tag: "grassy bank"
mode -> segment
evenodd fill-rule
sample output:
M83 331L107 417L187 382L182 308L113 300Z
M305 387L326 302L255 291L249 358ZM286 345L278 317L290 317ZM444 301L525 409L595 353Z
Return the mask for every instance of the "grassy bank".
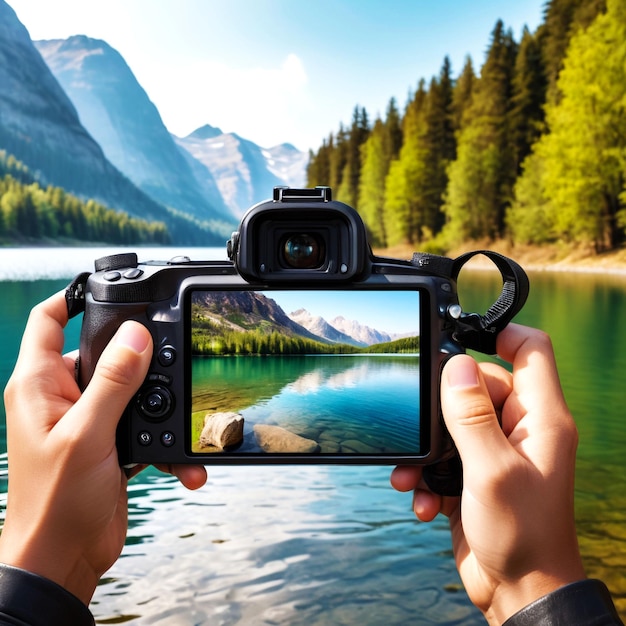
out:
M607 273L626 274L626 248L622 248L601 254L595 253L592 249L558 244L539 246L533 246L513 245L506 241L500 240L495 242L479 241L473 241L452 250L448 251L447 255L453 258L465 252L482 249L486 249L501 253L515 260L527 270L532 271L577 271ZM407 245L403 245L383 250L378 249L374 251L376 255L408 259L413 255L414 247ZM472 267L492 267L491 262L485 257L480 256L470 262Z

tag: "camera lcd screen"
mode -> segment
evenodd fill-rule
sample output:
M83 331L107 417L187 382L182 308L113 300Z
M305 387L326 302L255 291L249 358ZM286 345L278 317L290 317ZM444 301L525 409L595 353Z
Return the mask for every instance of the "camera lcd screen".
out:
M191 402L188 412L188 453L201 456L312 455L320 457L387 457L424 454L420 421L422 379L426 360L420 345L421 328L425 323L420 290L223 290L192 290L188 302Z

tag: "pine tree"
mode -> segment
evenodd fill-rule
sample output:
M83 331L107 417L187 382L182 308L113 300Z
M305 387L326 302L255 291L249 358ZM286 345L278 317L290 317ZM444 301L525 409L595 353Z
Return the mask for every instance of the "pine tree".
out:
M457 133L462 129L465 124L467 113L470 109L476 76L474 71L471 57L468 56L462 71L454 86L452 98L452 112L453 128Z
M546 80L542 54L538 39L525 28L521 40L516 60L512 86L512 106L509 117L511 143L509 149L512 153L512 157L516 175L521 172L521 164L530 151L531 147L538 138L542 129L544 114L544 107L546 96Z
M547 101L556 104L559 99L557 84L559 74L563 66L563 62L570 39L577 30L586 28L598 14L606 10L606 0L550 0L546 6L543 24L538 28L537 36L541 44L542 54L547 84Z
M329 183L336 195L341 185L345 168L347 162L348 144L348 133L341 123L339 130L335 135L333 145L330 151L330 179Z
M368 117L366 110L357 106L354 110L352 122L347 143L346 161L344 167L341 184L339 185L337 195L338 199L358 209L358 204L359 182L361 167L361 147L366 140L370 132Z
M358 203L359 211L369 231L371 245L379 247L387 247L387 241L384 216L385 179L388 171L389 163L386 158L384 145L386 132L384 123L378 118L375 122L372 132L362 147L362 166L359 187Z
M447 237L455 242L466 238L497 237L503 233L505 210L511 199L516 170L511 154L507 149L509 142L508 117L512 92L512 78L517 48L510 30L505 31L502 21L498 21L494 29L488 55L472 94L472 102L467 114L467 122L458 136L457 157L448 170L449 180L444 209L447 216Z
M427 95L424 81L421 80L417 91L407 107L403 120L403 144L398 157L391 163L385 183L385 201L384 205L385 221L385 230L389 245L404 243L414 244L420 240L421 234L420 226L423 220L423 195L419 185L424 178L423 171L425 161L424 148L421 141L425 125L425 104Z
M388 104L384 123L383 144L383 149L387 166L393 159L397 158L403 142L403 138L401 117L397 107L395 98L391 98Z
M443 202L443 196L448 184L447 168L456 156L456 143L454 133L454 121L452 103L453 89L449 57L445 57L438 80L432 79L426 102L424 131L420 140L424 149L422 153L425 160L422 170L422 180L417 184L422 193L423 208L421 229L431 236L437 234L443 225L444 219L441 209Z

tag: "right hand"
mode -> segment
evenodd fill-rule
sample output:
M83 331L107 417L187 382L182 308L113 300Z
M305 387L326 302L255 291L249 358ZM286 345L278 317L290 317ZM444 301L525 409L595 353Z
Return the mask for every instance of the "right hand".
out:
M470 599L483 612L490 623L499 624L531 602L562 586L585 578L577 541L574 517L574 476L577 430L562 393L550 338L541 331L511 324L498 337L498 354L513 365L513 375L496 364L477 364L469 355L458 355L448 361L442 374L441 397L444 420L463 461L463 490L460 498L441 497L429 491L421 477L421 468L405 466L395 468L391 478L392 485L400 491L414 490L414 509L417 517L427 522L441 512L449 516L456 564Z

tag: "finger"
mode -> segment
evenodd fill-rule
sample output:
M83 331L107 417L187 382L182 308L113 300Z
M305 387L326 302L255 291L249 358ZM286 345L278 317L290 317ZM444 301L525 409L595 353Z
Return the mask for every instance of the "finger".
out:
M206 467L199 465L165 464L156 464L155 467L162 472L174 476L188 489L195 490L201 487L206 483L207 477ZM136 476L149 466L143 464L137 464L127 470L126 474L129 480Z
M142 383L147 373L153 349L152 338L149 331L138 322L126 321L120 327L103 352L98 361L92 378L84 392L67 417L68 426L79 429L89 428L91 437L95 442L100 441L114 444L116 426L125 408Z
M515 373L514 382L516 394L524 399L524 404L529 410L535 408L543 411L558 408L567 410L562 391L552 344L549 335L539 330L515 324L511 324L499 335L497 343L499 356L513 364L513 369Z
M481 370L473 358L468 355L456 355L445 364L442 376L441 391L442 410L446 425L456 445L464 465L464 483L467 484L474 474L480 474L489 471L490 464L503 462L502 456L507 449L507 442L501 428Z
M167 464L169 465L155 465L159 470L174 476L188 489L195 490L201 487L206 483L207 477L207 473L205 467L200 465Z
M500 410L504 403L511 393L513 389L513 382L511 373L506 370L502 366L495 363L486 362L479 364L480 369L487 388L488 393L495 408Z
M416 489L414 493L413 502L413 509L417 518L424 522L431 522L441 511L443 497L426 489Z
M513 379L511 373L496 363L480 363L480 368L486 387L502 429L507 437L512 431L521 417L521 414L510 410L504 411L505 402L509 399L513 391Z
M62 353L64 338L63 330L68 320L67 308L63 292L59 292L33 307L31 311L22 338L18 365L25 361L31 367L40 363L42 357L51 354L57 357Z
M35 423L47 430L52 427L57 420L80 396L80 391L71 373L67 369L61 354L64 340L63 328L67 322L67 311L63 294L60 292L35 306L30 313L22 338L19 355L13 372L5 390L5 401L8 415L19 415L19 424L26 428L33 428ZM16 410L8 410L15 404L19 404L20 408Z
M562 391L551 341L548 335L536 329L511 324L498 337L498 350L501 357L513 363L514 377L514 392L507 404L506 411L515 425L509 436L510 443L524 454L533 457L533 462L547 472L559 458L563 463L574 458L578 440L577 430Z
M398 466L393 469L390 477L390 481L393 488L401 492L405 492L413 490L417 488L422 478L422 468L419 466Z
M76 361L79 355L79 350L74 350L74 351L67 353L63 355L63 360L68 371L76 379Z

